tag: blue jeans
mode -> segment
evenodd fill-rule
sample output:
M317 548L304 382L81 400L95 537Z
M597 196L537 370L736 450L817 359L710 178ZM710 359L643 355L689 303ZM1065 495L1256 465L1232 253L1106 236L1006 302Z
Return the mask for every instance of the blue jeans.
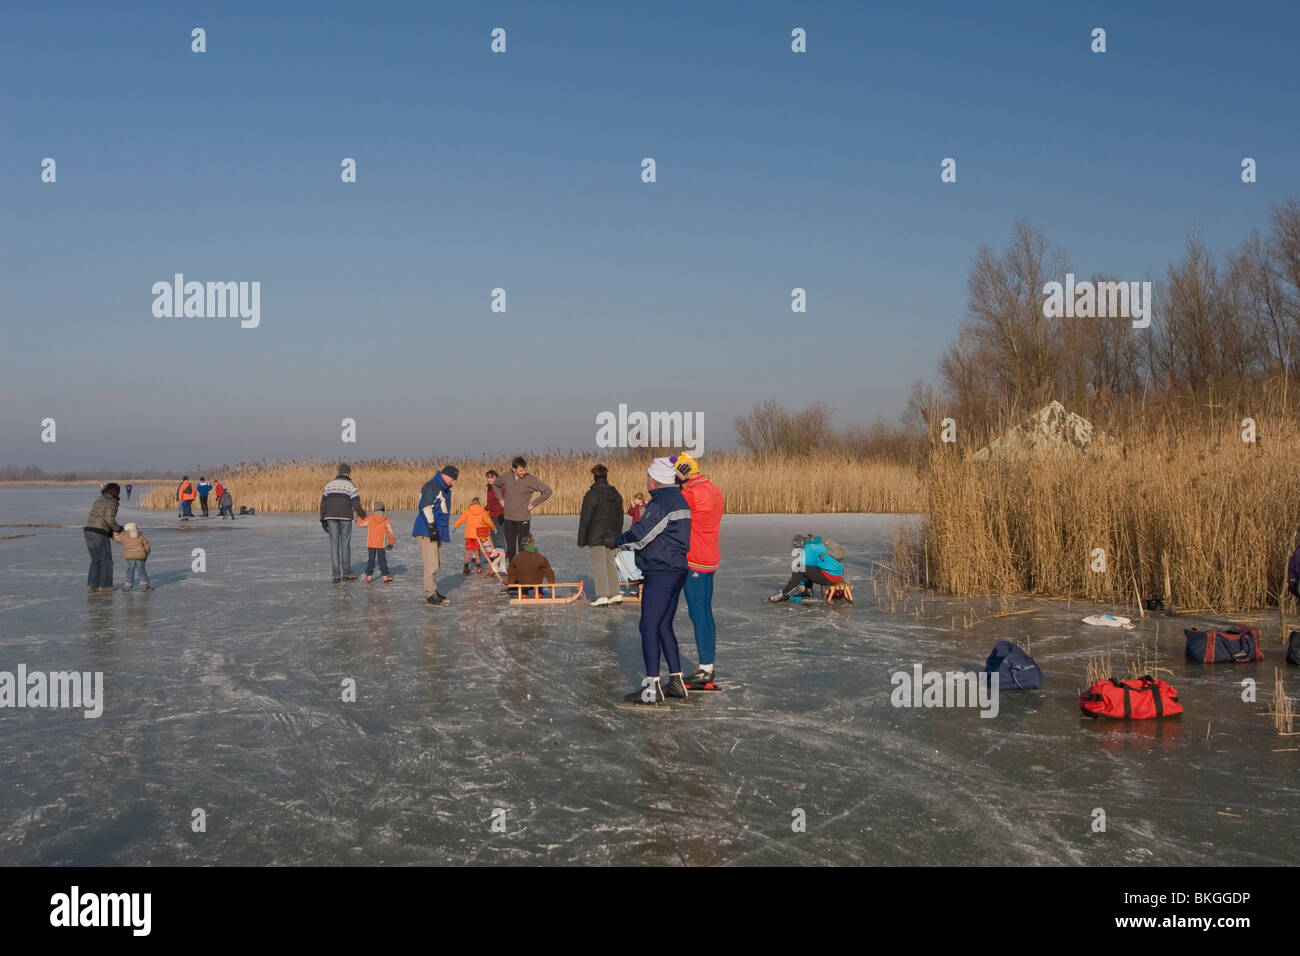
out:
M694 628L699 660L700 665L714 664L716 640L716 627L712 610L713 585L714 573L689 570L683 590L687 602L689 615Z
M102 587L111 588L113 584L113 573L112 542L110 536L87 530L84 534L90 557L90 563L87 580L87 587Z
M352 520L329 519L327 523L330 542L333 577L338 579L347 574L351 574L350 565L350 542L352 531Z
M145 586L149 586L149 580L147 574L145 560L129 559L127 561L126 581L128 586L134 586L139 578L139 583Z
M193 517L192 506L192 500L186 500L181 503L181 517Z
M673 621L687 573L645 573L641 596L641 612L639 626L642 639L643 657L647 676L659 676L661 654L667 660L669 674L681 672L678 644L673 627Z

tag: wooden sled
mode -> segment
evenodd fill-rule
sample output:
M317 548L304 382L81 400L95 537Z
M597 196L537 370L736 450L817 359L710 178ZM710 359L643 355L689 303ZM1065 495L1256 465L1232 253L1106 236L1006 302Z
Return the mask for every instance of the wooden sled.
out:
M584 583L580 581L575 583L559 583L527 584L507 583L506 587L515 589L515 596L510 599L509 603L513 605L525 605L529 606L553 604L569 604L575 602L584 596ZM556 597L556 588L577 588L576 593L566 597ZM550 589L551 597L533 597L525 596L525 590L535 595L546 590Z
M622 597L622 603L641 603L641 589L644 581L636 580L635 581L619 582L619 590ZM634 589L631 594L623 592L624 586L629 586Z
M846 581L842 581L838 584L822 586L824 599L828 602L832 602L837 598L841 598L846 600L850 603L855 603L854 600L851 585Z
M500 583L505 584L504 580L500 573L497 571L488 555L487 550L490 545L490 541L483 539L479 539L480 550L481 558Z

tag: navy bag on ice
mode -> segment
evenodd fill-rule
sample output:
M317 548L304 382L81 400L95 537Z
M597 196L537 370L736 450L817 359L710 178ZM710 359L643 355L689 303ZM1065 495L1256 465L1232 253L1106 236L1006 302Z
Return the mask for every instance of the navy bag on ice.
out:
M1286 656L1286 660L1291 664L1296 665L1300 665L1300 631L1292 631L1289 636Z
M1037 689L1041 687L1044 679L1044 674L1033 659L1022 649L1010 641L999 641L995 646L986 663L985 672L999 674L999 690Z
M1223 631L1203 631L1191 629L1185 629L1186 642L1185 655L1188 660L1202 663L1242 663L1264 659L1259 646L1260 628L1243 626Z

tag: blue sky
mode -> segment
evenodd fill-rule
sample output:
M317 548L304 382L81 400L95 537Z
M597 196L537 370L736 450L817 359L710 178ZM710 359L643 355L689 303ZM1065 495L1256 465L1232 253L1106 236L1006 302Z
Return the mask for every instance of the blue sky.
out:
M899 415L911 380L929 378L965 313L967 271L980 244L1004 245L1021 214L1066 249L1077 272L1158 278L1194 227L1220 252L1267 224L1270 205L1300 193L1296 4L489 3L269 4L165 3L7 5L0 19L0 275L3 399L0 464L38 464L49 469L193 467L269 457L435 456L594 447L596 413L619 406L703 413L706 447L730 445L734 415L769 397L793 407L823 399L844 425ZM243 330L236 319L154 317L151 286L180 272L190 281L261 281L261 326ZM1241 157L1258 160L1259 182L1240 183ZM357 444L339 443L341 418L357 419ZM958 183L940 183L940 160L957 159ZM808 314L790 312L790 290L807 289ZM1090 53L1090 30L1107 29L1107 53ZM807 29L808 53L790 52L792 28ZM340 182L342 157L357 159L358 182ZM58 442L40 443L42 418L56 418ZM492 28L507 30L507 53L489 52ZM492 288L506 288L508 312L489 311ZM190 30L207 30L207 53L190 52ZM57 160L57 183L40 182L41 159ZM658 182L640 182L644 156L656 158Z

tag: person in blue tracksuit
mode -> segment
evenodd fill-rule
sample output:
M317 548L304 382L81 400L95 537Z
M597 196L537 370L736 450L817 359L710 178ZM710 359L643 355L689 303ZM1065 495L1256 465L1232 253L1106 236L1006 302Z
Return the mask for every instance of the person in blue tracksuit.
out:
M451 488L459 476L458 467L448 464L422 487L412 534L419 544L423 567L423 583L426 602L432 605L445 605L449 599L437 590L436 575L440 565L440 543L450 541L449 515L451 508Z
M651 497L640 519L616 539L615 546L631 549L644 578L641 594L640 629L646 675L640 688L624 697L628 703L656 705L664 701L666 695L685 699L688 693L683 677L673 621L688 571L687 558L690 540L690 509L675 480L676 474L669 458L658 458L649 466L647 487ZM664 687L660 685L660 656L667 660L670 677Z

